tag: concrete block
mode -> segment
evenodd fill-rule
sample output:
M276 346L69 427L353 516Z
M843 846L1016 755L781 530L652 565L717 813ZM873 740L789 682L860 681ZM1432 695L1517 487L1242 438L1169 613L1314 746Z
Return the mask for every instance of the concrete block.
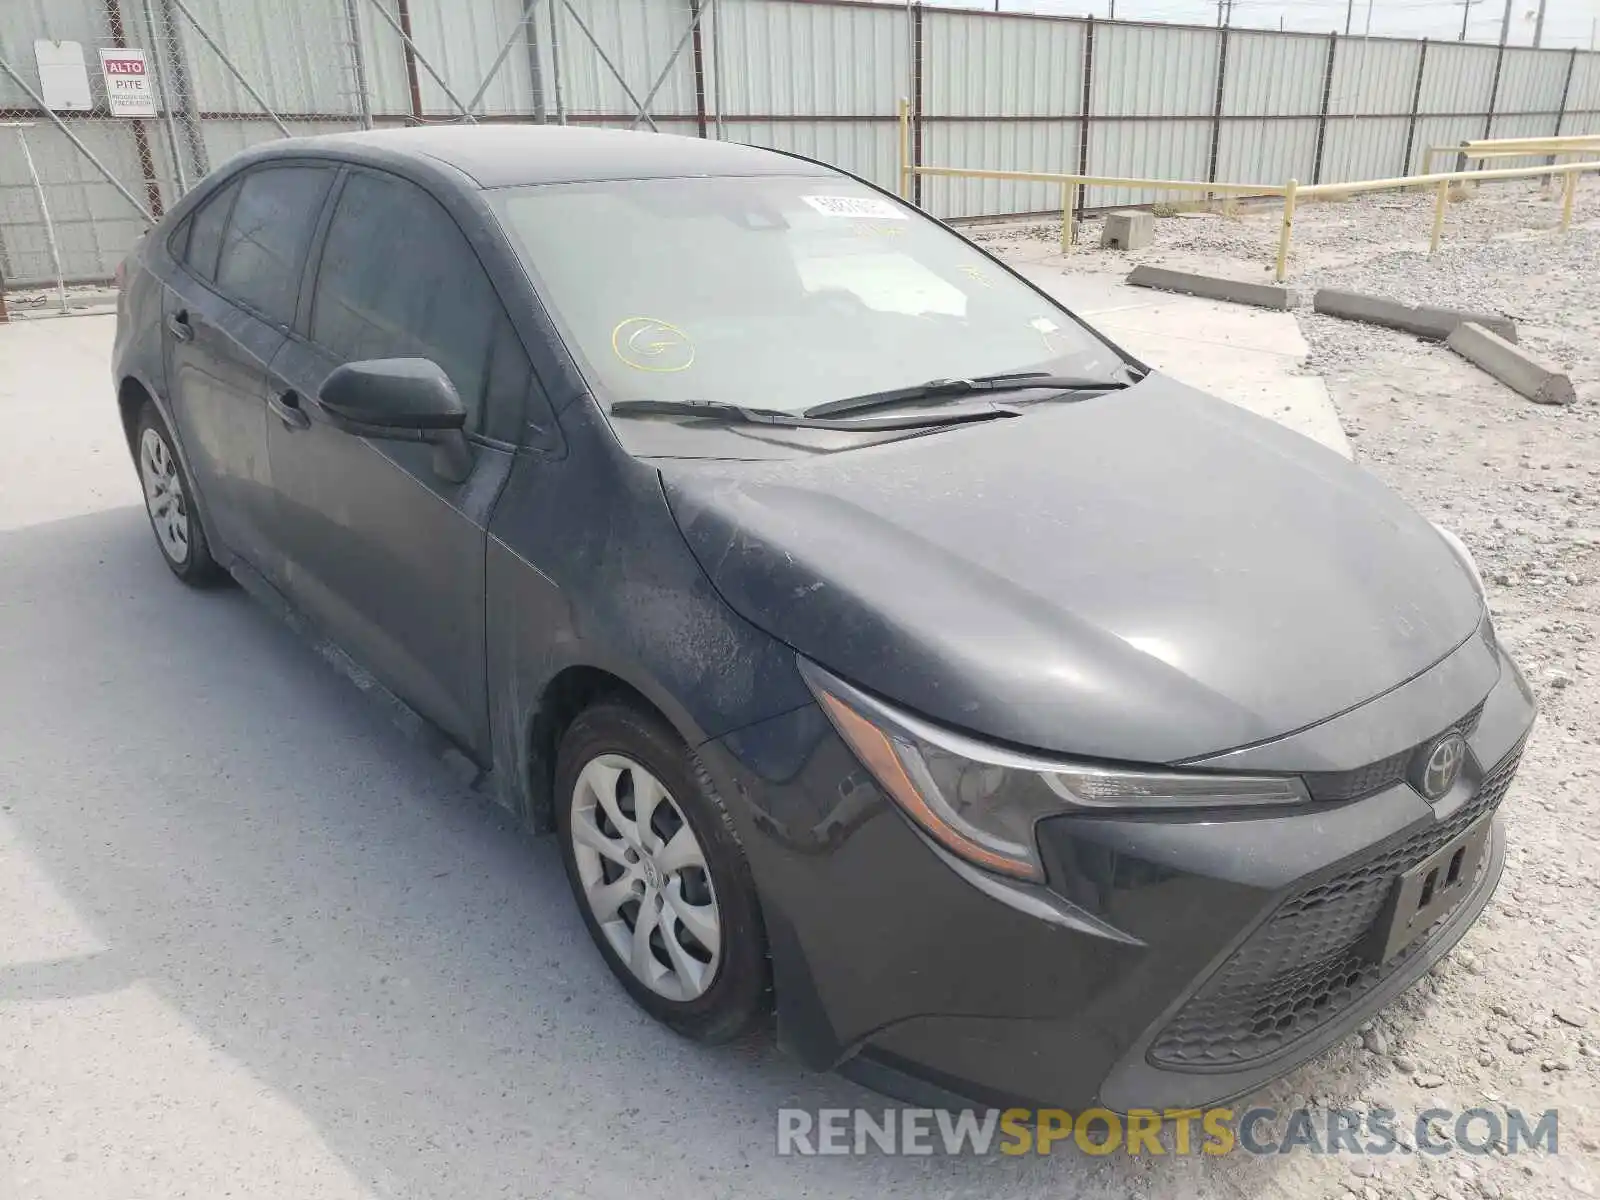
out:
M1425 305L1410 305L1380 297L1324 288L1315 293L1313 305L1315 312L1401 330L1430 340L1445 341L1461 323L1470 322L1492 331L1507 342L1515 343L1518 336L1514 322L1504 316L1477 313Z
M1130 285L1191 295L1283 311L1291 309L1298 303L1294 290L1272 285L1258 284L1140 265L1125 280Z
M1574 403L1575 391L1569 377L1539 361L1526 351L1474 322L1463 322L1456 327L1446 341L1447 346L1520 394L1538 403L1564 405Z
M1102 248L1114 248L1124 250L1136 250L1152 244L1154 231L1154 214L1138 209L1110 213L1105 217L1100 244Z

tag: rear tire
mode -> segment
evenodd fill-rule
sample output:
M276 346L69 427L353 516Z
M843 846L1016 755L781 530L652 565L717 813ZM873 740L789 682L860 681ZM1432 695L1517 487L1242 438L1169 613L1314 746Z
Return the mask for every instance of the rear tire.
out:
M134 434L134 451L150 524L162 557L173 574L187 585L199 587L216 583L224 574L212 556L193 501L193 487L176 452L171 433L153 402L147 400L140 410Z
M770 988L765 939L750 867L728 814L700 760L660 718L621 701L604 701L582 712L566 730L557 756L555 809L564 863L580 912L607 964L641 1008L679 1034L702 1043L722 1043L746 1033L768 1007Z

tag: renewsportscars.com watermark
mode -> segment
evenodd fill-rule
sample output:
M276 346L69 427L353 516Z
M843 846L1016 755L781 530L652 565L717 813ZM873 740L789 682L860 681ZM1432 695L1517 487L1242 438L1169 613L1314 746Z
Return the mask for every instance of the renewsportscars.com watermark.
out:
M1413 1154L1559 1152L1559 1112L1551 1108L1535 1114L1508 1107L1429 1108L1405 1117L1391 1109L1294 1108L1134 1109L1123 1115L1095 1107L1075 1113L1060 1109L942 1109L890 1107L876 1110L863 1108L778 1109L775 1145L780 1156L911 1155L1045 1155L1068 1152L1096 1155L1281 1155L1290 1153L1369 1155Z

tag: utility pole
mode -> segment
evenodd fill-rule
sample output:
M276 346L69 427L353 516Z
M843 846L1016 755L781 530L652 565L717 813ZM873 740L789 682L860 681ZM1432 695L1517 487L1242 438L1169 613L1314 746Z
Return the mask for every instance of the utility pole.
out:
M1346 24L1345 25L1344 36L1349 37L1351 33L1353 13L1354 0L1347 0Z
M1506 0L1499 40L1499 45L1503 47L1508 44L1514 0Z
M1457 41L1464 42L1466 38L1470 8L1482 0L1453 0L1453 2L1460 5L1463 9L1463 17L1461 31Z
M1541 0L1538 7L1532 46L1537 49L1541 46L1546 8L1546 0Z

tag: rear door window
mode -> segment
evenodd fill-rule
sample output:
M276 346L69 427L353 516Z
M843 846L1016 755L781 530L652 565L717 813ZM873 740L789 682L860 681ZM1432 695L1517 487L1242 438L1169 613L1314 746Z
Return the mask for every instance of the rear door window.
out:
M510 321L474 251L452 217L437 201L412 183L390 176L359 172L349 176L329 225L313 296L310 337L345 362L393 356L431 359L450 377L468 412L467 429L509 441L516 441L530 378L529 366Z
M304 262L334 172L327 168L307 166L286 166L255 169L242 180L221 245L215 279L218 290L276 325L291 326ZM191 236L191 254L195 246L195 236Z
M192 273L207 282L214 282L219 253L233 204L240 186L236 181L227 185L200 207L189 220L187 227L187 246L182 255L183 260Z

